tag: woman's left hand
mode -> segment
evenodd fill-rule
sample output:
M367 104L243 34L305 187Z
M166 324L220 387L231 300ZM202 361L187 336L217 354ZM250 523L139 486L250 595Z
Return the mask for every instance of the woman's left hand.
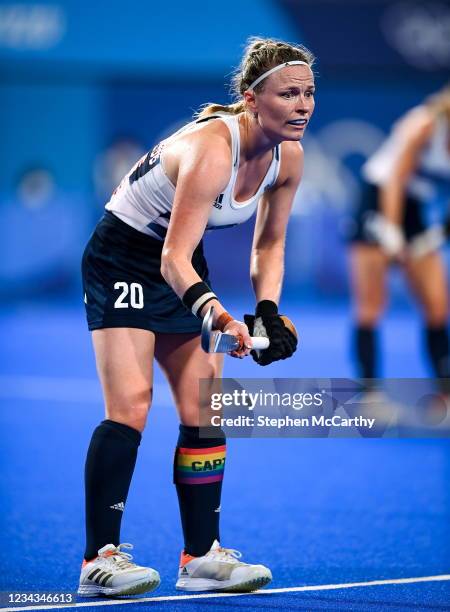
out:
M248 326L252 334L264 336L268 338L270 342L269 348L261 351L252 351L252 357L259 365L264 366L268 365L273 362L291 357L297 348L298 340L298 335L294 325L287 317L278 314L278 308L276 304L268 300L264 300L258 303L255 315L244 315L244 319ZM256 333L255 324L262 328L263 333Z

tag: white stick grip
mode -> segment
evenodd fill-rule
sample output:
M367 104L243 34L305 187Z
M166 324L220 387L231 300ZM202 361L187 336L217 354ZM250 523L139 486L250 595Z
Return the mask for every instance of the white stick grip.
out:
M266 337L253 337L251 338L252 342L252 348L256 350L263 350L268 348L270 343L268 338Z

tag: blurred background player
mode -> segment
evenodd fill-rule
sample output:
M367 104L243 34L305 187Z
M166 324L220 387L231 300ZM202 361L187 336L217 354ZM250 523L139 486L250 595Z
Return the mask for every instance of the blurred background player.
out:
M411 110L395 124L390 135L380 148L363 166L363 175L366 182L353 228L351 262L355 325L354 336L358 374L362 378L375 378L380 375L377 328L386 300L386 274L391 263L400 263L406 275L412 291L422 309L424 321L424 332L427 351L434 374L438 379L449 379L450 373L448 318L448 305L449 295L446 266L440 250L445 240L445 222L450 200L450 87L446 87ZM449 393L448 381L441 380L441 389L445 394Z
M313 56L306 48L268 39L251 39L233 83L238 102L228 106L206 105L197 119L161 142L139 160L115 190L83 256L84 299L106 406L106 419L95 429L87 455L85 474L87 543L78 594L86 596L131 594L150 591L160 583L157 571L134 564L119 542L121 520L151 399L154 356L165 374L171 388L181 422L173 473L178 495L185 545L181 558L177 588L190 591L209 590L253 591L271 581L269 568L239 562L240 553L219 546L219 524L222 482L226 448L224 437L206 438L201 431L199 379L220 377L223 361L221 355L203 353L199 340L202 317L214 305L215 328L242 337L242 346L231 355L243 358L252 349L248 327L228 313L210 287L202 243L204 231L244 223L258 208L251 258L251 277L257 303L255 314L245 318L251 328L255 317L261 317L271 346L253 359L263 365L291 356L296 348L296 338L277 313L283 277L285 235L291 207L303 170L303 151L300 142L314 109Z

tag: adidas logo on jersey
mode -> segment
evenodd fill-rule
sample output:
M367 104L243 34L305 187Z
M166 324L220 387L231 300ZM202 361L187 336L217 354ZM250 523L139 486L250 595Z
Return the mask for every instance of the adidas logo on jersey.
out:
M110 506L111 510L112 509L118 510L122 512L124 511L124 502L121 502Z

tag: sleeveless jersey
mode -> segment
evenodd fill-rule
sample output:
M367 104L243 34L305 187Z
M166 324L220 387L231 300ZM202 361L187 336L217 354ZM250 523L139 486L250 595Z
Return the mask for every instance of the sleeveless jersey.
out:
M438 117L431 137L421 154L416 168L407 185L407 193L421 202L428 204L434 204L441 207L450 201L450 161L449 140L450 129L445 117ZM387 181L391 169L402 149L403 140L395 129L380 148L364 165L362 170L364 178L370 183L379 186L383 185Z
M243 202L236 202L233 196L239 167L240 153L240 136L238 115L224 114L210 116L190 123L179 130L172 136L156 145L152 150L137 162L128 175L126 175L106 205L106 209L132 227L159 240L164 240L168 227L176 189L164 171L163 152L165 144L174 136L183 132L187 132L199 123L212 119L218 119L226 124L231 134L232 160L232 169L230 178L226 187L211 204L206 230L211 230L229 227L245 222L252 216L264 191L274 185L279 174L281 151L279 145L274 148L270 166L257 191L252 197Z

